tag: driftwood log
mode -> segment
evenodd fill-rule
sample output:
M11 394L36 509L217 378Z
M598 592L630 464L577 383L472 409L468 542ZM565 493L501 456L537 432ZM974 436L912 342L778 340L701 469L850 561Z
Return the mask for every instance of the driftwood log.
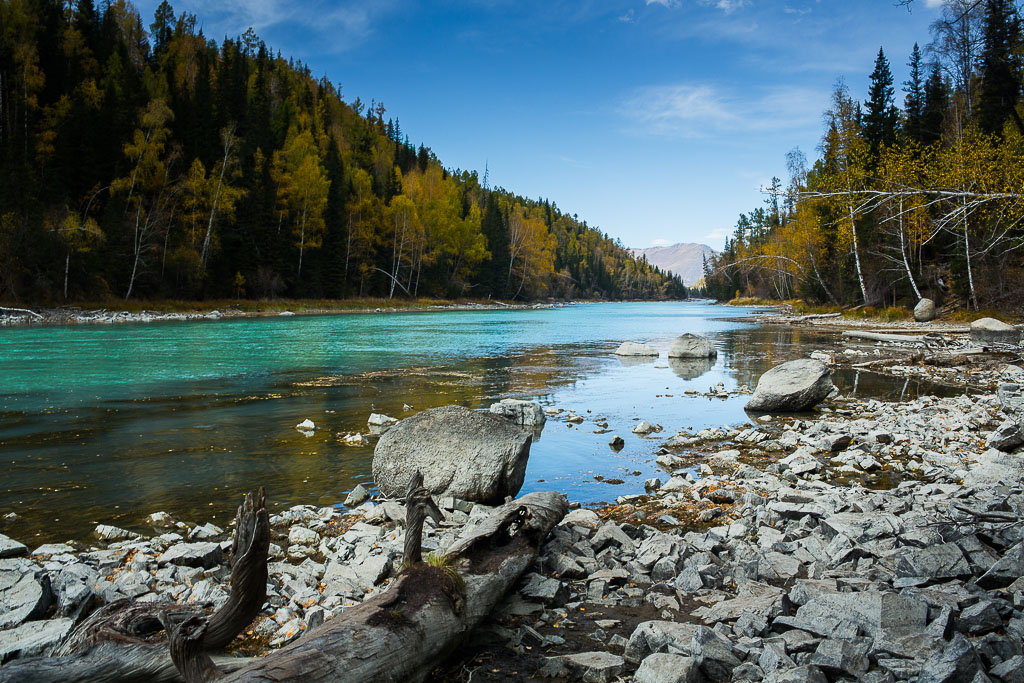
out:
M348 610L288 646L257 660L210 656L209 651L221 649L254 619L265 601L269 526L262 488L257 498L249 494L238 511L232 558L232 587L229 601L209 619L180 605L155 605L121 600L99 609L79 625L54 657L16 660L0 668L0 683L19 681L117 681L206 683L210 681L423 681L493 609L521 575L535 561L546 536L569 510L565 496L554 492L534 493L502 505L441 556L420 562L422 528L426 517L440 518L440 512L414 474L406 496L407 510L406 562L400 577L387 591Z
M903 343L908 342L922 342L926 341L926 337L921 335L901 334L893 334L862 331L844 331L842 337L877 341Z
M167 636L168 630L195 637L198 617L204 626L198 633L202 640L188 644L205 652L221 650L256 617L266 599L267 564L270 530L263 489L256 494L248 493L237 512L231 559L231 589L228 601L207 621L191 608L182 605L143 603L121 600L105 605L80 623L52 657L19 659L0 667L0 683L31 681L39 683L74 681L92 682L135 681L150 683L183 680L174 662ZM225 671L243 666L247 661L239 658L220 657L213 660Z
M223 681L384 682L401 681L411 683L425 680L493 609L520 576L535 560L546 536L568 511L565 496L554 492L533 493L506 503L434 562L410 565L386 592L348 610L288 646L223 677Z

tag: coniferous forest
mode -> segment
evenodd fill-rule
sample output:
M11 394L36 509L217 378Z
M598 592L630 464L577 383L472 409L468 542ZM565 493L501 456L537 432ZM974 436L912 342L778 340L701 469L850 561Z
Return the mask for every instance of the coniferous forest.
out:
M527 300L542 298L685 298L682 281L632 257L623 245L545 200L528 199L489 185L487 173L447 169L428 146L414 144L381 102L345 101L340 86L270 49L252 30L218 44L199 31L197 18L163 2L149 22L127 1L1 0L0 19L0 300L56 303L121 299L461 297Z
M941 17L931 25L931 41L923 51L916 43L908 52L909 77L898 92L887 55L879 49L864 102L854 99L844 81L836 83L816 159L811 166L798 148L787 154L788 185L776 177L765 190L766 204L740 216L722 254L704 267L707 293L721 299L743 296L781 299L800 298L813 302L847 306L912 305L924 296L947 306L973 309L1018 307L1024 303L1021 249L1024 244L1024 131L1021 105L1024 47L1020 14L1011 0L954 0L944 3Z

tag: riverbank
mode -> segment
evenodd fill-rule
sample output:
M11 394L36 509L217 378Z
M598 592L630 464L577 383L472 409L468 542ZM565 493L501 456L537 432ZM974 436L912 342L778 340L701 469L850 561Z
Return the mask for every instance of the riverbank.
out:
M1024 369L993 357L975 395L889 403L834 396L811 415L760 417L755 427L702 429L651 442L663 474L646 482L648 493L620 497L611 505L573 511L553 532L535 565L470 644L470 654L434 675L443 680L526 680L542 674L567 679L661 681L669 670L714 680L729 674L735 680L825 680L824 675L873 680L901 680L928 673L930 680L949 680L944 671L986 671L998 681L1024 670L1024 582L1024 531L1019 522L1024 505L1024 463L996 448L1005 418L1021 419L1015 404L985 389L993 382L1024 382ZM0 568L3 601L0 659L46 653L94 606L123 598L181 603L210 611L226 602L231 529L158 512L146 520L153 533L140 534L100 523L92 539L29 548L2 538ZM367 499L356 489L344 509L298 505L273 516L268 603L232 649L238 655L261 654L286 644L389 586L400 569L405 511L400 502ZM490 507L441 498L444 523L425 532L424 549L445 548L490 513Z
M147 302L130 302L115 306L91 305L60 307L34 307L0 306L0 327L43 325L135 323L282 316L451 311L522 310L560 306L579 302L506 302L490 300L384 299L349 299L345 300L227 300L204 303L173 301Z

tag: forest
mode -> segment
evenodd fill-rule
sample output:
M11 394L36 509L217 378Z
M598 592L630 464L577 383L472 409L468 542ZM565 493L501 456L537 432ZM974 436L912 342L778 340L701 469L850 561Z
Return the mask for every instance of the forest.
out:
M488 173L445 168L428 146L413 144L381 102L344 101L341 85L313 75L307 66L276 54L252 31L219 44L203 35L196 17L162 2L149 25L128 1L1 0L0 19L0 301L59 304L75 301L274 298L426 297L521 300L548 298L686 298L682 280L632 257L622 244L545 199L528 199L488 183Z
M854 99L842 79L834 87L816 160L811 165L799 148L787 154L788 183L773 177L762 205L740 216L722 254L705 265L705 286L709 295L722 299L737 297L793 299L844 307L910 305L925 296L952 309L1009 309L1024 304L1024 278L1020 250L1024 242L1024 131L1021 103L1024 49L1019 12L1011 0L945 0L941 17L931 24L931 40L923 51L916 43L908 53L909 78L902 86L902 106L898 106L890 63L883 50L878 51L864 103Z

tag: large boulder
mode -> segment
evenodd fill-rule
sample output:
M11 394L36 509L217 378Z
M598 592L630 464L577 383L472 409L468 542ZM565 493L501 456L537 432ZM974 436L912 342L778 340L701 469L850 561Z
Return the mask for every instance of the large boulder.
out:
M926 298L922 298L917 304L913 311L914 319L919 322L929 322L935 319L937 313L935 304L933 300Z
M622 343L615 352L615 355L622 356L659 356L659 351L651 346L630 341Z
M970 336L973 341L980 343L1003 343L1017 345L1020 341L1020 331L1013 326L993 318L982 318L971 323L970 330Z
M702 336L690 333L686 333L674 339L671 344L668 353L669 358L693 359L710 358L717 358L717 351L713 344L706 338Z
M834 390L830 369L820 361L809 359L801 359L784 363L766 372L759 379L754 393L745 410L760 412L797 412L810 409L823 400Z
M453 405L426 410L400 422L381 437L375 449L372 465L373 476L381 492L388 497L404 497L411 476L417 469L423 474L425 487L433 494L453 496L464 500L487 503L500 503L508 496L515 496L523 484L532 436L499 415L473 411L461 406Z
M489 412L505 418L515 424L532 427L539 427L544 425L546 421L545 413L540 405L532 401L516 399L505 399L493 404L489 407Z

